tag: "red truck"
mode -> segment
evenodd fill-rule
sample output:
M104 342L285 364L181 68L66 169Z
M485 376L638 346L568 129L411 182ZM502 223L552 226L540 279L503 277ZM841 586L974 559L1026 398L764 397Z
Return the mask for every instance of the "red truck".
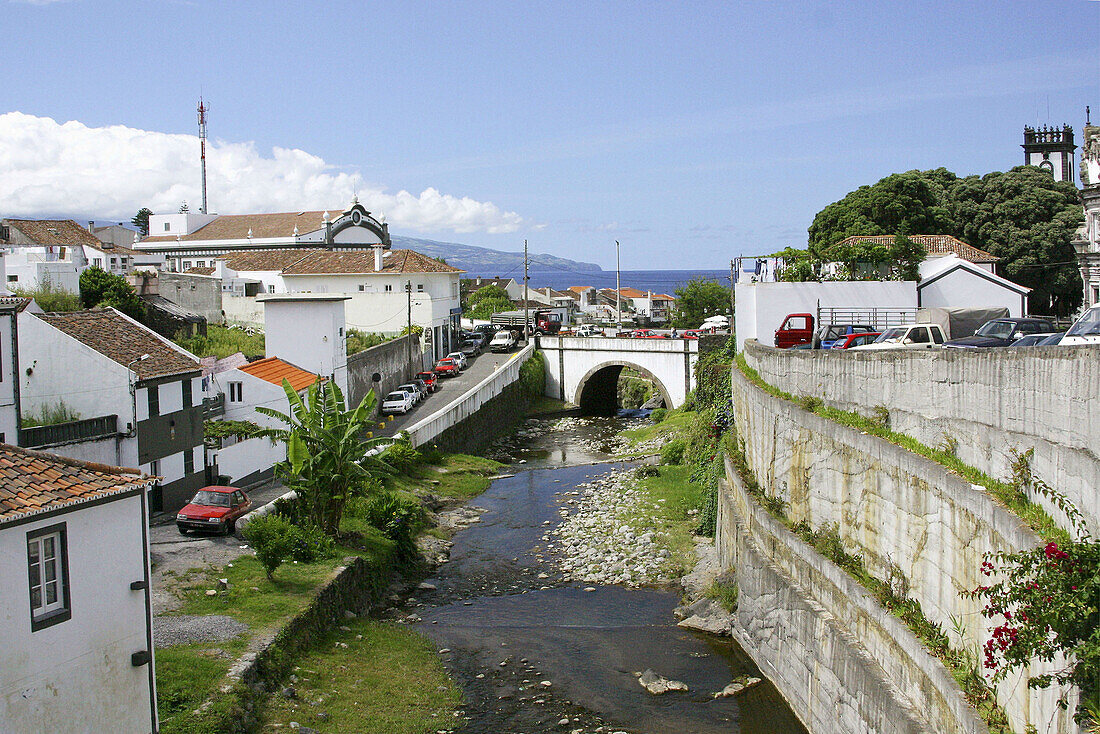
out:
M531 331L536 334L557 335L561 329L562 323L560 314L554 311L541 310L529 310L527 314L528 318L527 322ZM496 313L491 316L491 324L498 327L522 330L525 322L524 317L524 311L519 310Z
M812 341L814 331L815 319L811 313L793 313L787 315L780 327L775 331L774 340L776 348L784 349L808 343Z

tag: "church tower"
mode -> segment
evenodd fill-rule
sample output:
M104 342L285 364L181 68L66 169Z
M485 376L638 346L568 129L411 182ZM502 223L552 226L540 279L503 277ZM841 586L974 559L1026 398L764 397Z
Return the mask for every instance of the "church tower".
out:
M1053 127L1032 128L1025 125L1023 147L1025 154L1025 165L1037 166L1051 173L1055 180L1074 182L1073 167L1075 146L1073 130L1069 125L1065 125L1060 129Z

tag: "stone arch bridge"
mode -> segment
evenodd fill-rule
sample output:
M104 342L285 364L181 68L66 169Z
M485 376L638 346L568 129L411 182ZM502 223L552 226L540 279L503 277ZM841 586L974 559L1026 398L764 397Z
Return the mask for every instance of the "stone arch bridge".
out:
M688 392L694 388L694 367L699 355L698 340L607 337L544 337L539 338L539 347L546 359L546 395L574 403L588 410L605 410L616 405L616 385L622 369L628 367L652 379L663 397L667 408L681 407Z

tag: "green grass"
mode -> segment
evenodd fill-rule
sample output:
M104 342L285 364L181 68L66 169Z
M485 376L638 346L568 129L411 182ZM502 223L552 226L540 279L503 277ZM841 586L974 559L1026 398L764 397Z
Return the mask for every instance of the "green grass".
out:
M696 563L694 535L693 531L698 523L698 518L688 514L689 510L698 509L702 501L703 487L690 481L691 467L661 465L660 476L645 478L638 484L647 496L644 513L627 521L638 530L651 529L663 534L678 576L690 571Z
M178 335L173 339L176 343L199 357L212 356L222 359L241 351L246 356L263 356L265 352L265 341L262 332L250 336L240 329L233 329L217 325L208 325L206 336L198 335L191 337Z
M22 428L52 425L80 420L82 416L62 401L52 405L43 405L37 412L29 411L23 414L20 422Z
M571 403L553 398L543 395L538 395L533 397L525 415L532 417L550 413L555 413L576 408L577 406Z
M705 595L706 597L714 600L728 612L732 613L736 610L737 606L739 591L737 583L734 581L729 582L717 579L707 588Z
M190 644L158 649L155 654L158 711L163 733L171 734L177 717L184 719L213 694L232 663L246 649L247 635L242 636L226 642Z
M442 454L431 457L431 461L415 467L407 474L386 477L384 484L387 489L414 494L427 492L440 497L456 499L468 499L478 496L488 488L491 482L489 478L504 468L503 464L486 458L464 454Z
M636 428L622 431L621 435L627 438L633 447L656 438L683 432L691 425L697 414L693 411L687 411L682 409L668 410L664 420L659 423L653 423ZM634 453L627 449L626 454Z
M1030 501L1025 494L1011 484L996 479L976 468L964 463L950 452L940 448L929 447L909 435L892 431L884 426L882 421L856 413L825 406L820 400L797 397L765 382L756 371L748 365L742 354L737 354L736 364L746 378L771 395L798 404L805 409L830 420L878 437L938 463L971 483L981 486L1000 504L1014 513L1043 539L1049 541L1066 542L1070 540L1070 534L1058 525L1041 506Z
M286 728L292 720L327 733L386 734L427 734L441 730L451 730L458 722L452 713L461 703L461 695L446 674L431 642L407 628L371 620L356 620L349 623L350 632L338 631L320 642L313 652L299 660L297 668L296 699L287 699L277 694L272 696L263 714L262 730L269 731L278 726Z

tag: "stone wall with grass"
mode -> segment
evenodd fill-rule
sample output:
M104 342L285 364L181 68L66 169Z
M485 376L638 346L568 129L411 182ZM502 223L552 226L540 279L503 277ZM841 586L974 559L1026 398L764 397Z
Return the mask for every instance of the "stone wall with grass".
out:
M792 394L815 396L836 407L868 414L881 405L889 411L890 427L930 446L949 446L961 460L995 477L1009 476L1014 452L1034 451L1030 466L1037 476L1067 496L1082 511L1093 534L1100 532L1100 414L1093 406L1100 404L1100 349L1086 346L959 350L834 351L830 350L780 350L751 341L745 343L744 357L766 382ZM1042 497L1036 498L1054 518L1062 519L1057 509Z
M941 627L951 639L952 647L977 652L989 637L989 626L981 614L981 603L962 594L985 582L980 570L984 554L998 550L1013 551L1038 545L1041 540L1019 518L993 501L987 493L941 465L884 440L804 410L796 404L765 392L747 379L736 365L732 371L733 416L746 463L763 493L782 500L788 520L815 528L834 527L847 553L860 555L867 571L876 578L903 586L906 596L920 603L925 618ZM1030 723L1045 732L1077 732L1070 713L1057 707L1057 690L1029 691L1024 677L1042 672L1037 664L997 686L997 697L1015 730L1022 733Z
M884 733L923 732L960 732L984 734L988 727L966 700L952 677L900 620L890 615L865 588L793 534L751 497L727 460L727 480L719 487L717 544L721 564L734 569L739 591L733 634L782 693L811 732L839 731Z

